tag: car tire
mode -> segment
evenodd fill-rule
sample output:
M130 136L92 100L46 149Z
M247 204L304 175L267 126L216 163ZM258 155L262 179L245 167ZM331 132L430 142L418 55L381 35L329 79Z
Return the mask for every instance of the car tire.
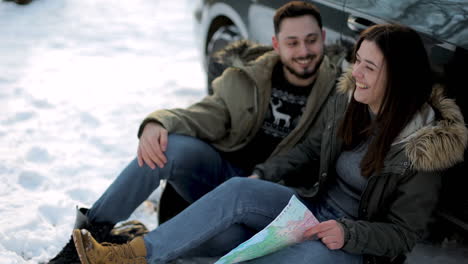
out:
M231 24L219 27L212 35L210 39L207 44L206 53L206 60L208 72L207 81L208 95L213 93L211 82L220 75L221 75L226 67L219 62L214 59L213 56L216 52L222 49L232 42L242 39L242 35L236 25Z
M227 45L228 44L237 40L240 40L242 37L240 32L236 25L231 24L229 25L225 25L220 27L214 32L210 38L210 39L207 44L207 55L208 57L212 56L215 52L221 49Z

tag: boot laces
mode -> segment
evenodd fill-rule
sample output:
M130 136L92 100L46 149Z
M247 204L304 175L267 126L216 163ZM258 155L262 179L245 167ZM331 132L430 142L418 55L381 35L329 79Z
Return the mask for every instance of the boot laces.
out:
M101 244L101 245L109 249L109 260L115 261L119 261L119 260L123 261L132 260L137 260L138 258L130 244L123 244L119 245L105 242Z

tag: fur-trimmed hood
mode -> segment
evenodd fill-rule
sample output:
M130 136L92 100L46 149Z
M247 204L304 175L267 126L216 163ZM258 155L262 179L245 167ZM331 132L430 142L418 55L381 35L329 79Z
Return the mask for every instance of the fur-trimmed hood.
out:
M443 170L453 166L464 159L464 152L468 143L468 130L465 124L463 116L459 108L453 99L446 98L443 93L444 89L440 84L436 84L433 88L432 94L429 102L413 119L405 128L396 139L395 143L403 143L407 155L413 167L418 170L433 171ZM347 93L350 99L355 88L355 82L351 74L351 70L348 70L340 79L337 86L338 93ZM434 119L433 109L438 113L439 119Z
M225 47L214 54L213 57L217 63L224 65L225 67L230 66L241 68L248 65L249 63L254 61L262 55L268 52L273 51L273 47L270 45L264 45L253 42L249 40L240 40L229 44ZM325 48L325 54L327 55L331 62L337 65L341 65L346 55L346 51L344 47L340 45L335 44L331 45L327 45Z
M217 62L226 66L241 67L245 66L249 62L253 61L265 53L273 50L272 46L260 45L248 40L239 40L228 45L214 54L213 57Z

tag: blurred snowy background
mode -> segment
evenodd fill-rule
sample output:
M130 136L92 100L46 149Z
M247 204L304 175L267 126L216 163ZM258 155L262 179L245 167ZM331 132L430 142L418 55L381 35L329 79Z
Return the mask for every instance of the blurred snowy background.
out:
M29 5L22 6L0 0L0 264L37 263L44 262L56 255L69 239L74 221L76 206L90 206L102 193L127 163L135 157L137 142L137 129L142 119L153 110L162 108L185 107L206 95L205 78L194 34L193 11L198 0L35 0ZM468 250L448 245L441 247L419 244L409 257L409 263L468 263ZM141 206L131 218L142 220L150 229L157 226L155 213L149 207Z
M0 2L0 263L39 263L53 257L69 239L75 216L75 206L90 206L135 155L138 141L136 136L139 123L147 114L156 109L172 107L184 107L198 100L205 95L205 76L202 69L200 55L196 47L193 26L193 11L196 0L163 1L159 0L35 0L30 4L22 7L11 2ZM156 215L142 206L133 217L141 220L150 228L156 226Z

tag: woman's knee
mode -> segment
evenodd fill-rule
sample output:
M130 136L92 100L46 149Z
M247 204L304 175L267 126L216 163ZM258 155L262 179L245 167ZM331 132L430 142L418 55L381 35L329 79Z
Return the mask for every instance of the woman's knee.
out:
M220 187L231 191L236 193L240 193L244 191L248 191L256 187L252 182L253 179L242 177L237 176L229 179L223 183Z
M274 202L281 203L288 202L291 197L294 193L294 191L284 186L274 183L258 179L254 179L246 177L233 177L222 184L220 187L224 193L230 196L235 196L236 199L254 199L259 202L265 200L265 203L270 203Z
M221 192L224 199L231 200L240 202L246 199L252 199L252 196L259 195L259 191L256 191L257 187L253 182L252 184L252 179L241 177L236 176L229 179L216 188L217 192Z

